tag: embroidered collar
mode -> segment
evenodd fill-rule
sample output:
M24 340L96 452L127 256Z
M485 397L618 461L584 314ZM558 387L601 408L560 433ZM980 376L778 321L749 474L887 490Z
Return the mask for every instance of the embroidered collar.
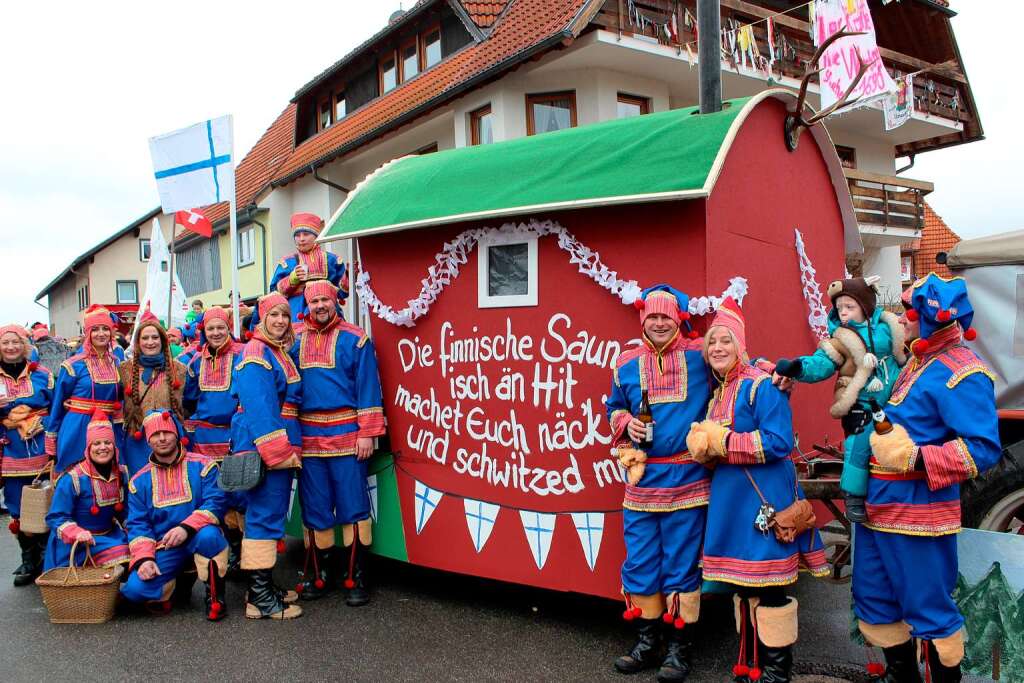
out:
M111 462L111 467L109 476L105 477L97 470L95 465L88 456L81 462L81 471L88 477L107 483L111 483L120 479L120 469L117 458L117 453L115 449L115 455Z
M919 348L918 339L911 343L911 348L915 355L919 357L923 360L936 356L954 346L961 344L963 336L959 324L951 324L933 333L927 340L927 345L924 351L918 351Z
M180 463L184 458L186 452L184 448L179 444L178 454L176 456L174 460L168 463L163 462L157 459L155 455L151 452L149 460L155 467L159 467L167 469L174 467Z
M336 312L329 321L322 326L318 325L312 315L307 316L304 321L304 326L305 330L323 334L330 331L340 323L341 317Z
M290 333L280 340L272 340L267 333L264 324L265 321L261 321L253 334L253 338L272 348L277 349L284 353L288 352L294 342L294 332Z
M659 349L655 345L649 338L645 332L642 333L641 337L648 351L656 356L658 371L663 374L665 369L664 358L682 344L684 339L680 333L678 326L673 336Z

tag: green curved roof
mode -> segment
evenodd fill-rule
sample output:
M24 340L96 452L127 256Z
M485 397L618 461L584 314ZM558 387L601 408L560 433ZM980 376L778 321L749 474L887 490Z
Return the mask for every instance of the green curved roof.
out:
M548 210L707 196L722 161L718 155L740 115L764 96L731 100L719 113L699 115L694 107L599 123L487 145L459 148L427 155L403 157L386 164L357 186L330 220L320 240L327 241L438 224Z

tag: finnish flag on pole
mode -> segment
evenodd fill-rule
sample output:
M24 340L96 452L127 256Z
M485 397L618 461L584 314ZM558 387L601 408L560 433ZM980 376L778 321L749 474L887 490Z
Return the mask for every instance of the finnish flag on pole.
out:
M232 158L232 117L228 115L198 123L180 130L150 138L149 143L162 209L167 214L230 200L234 190L234 166Z

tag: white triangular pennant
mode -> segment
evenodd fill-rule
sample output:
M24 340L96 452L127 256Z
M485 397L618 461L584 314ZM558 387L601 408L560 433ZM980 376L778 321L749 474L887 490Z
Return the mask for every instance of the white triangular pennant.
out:
M378 515L378 491L377 474L367 476L367 489L370 505L370 512L373 523L377 523Z
M420 533L435 510L444 494L442 492L429 488L417 480L415 483L415 514L416 534Z
M570 513L579 536L586 559L591 570L595 567L600 549L604 526L604 513L580 512L581 513Z
M542 569L547 560L554 530L556 518L555 514L520 510L522 524L532 553L538 569Z
M465 513L468 529L475 548L478 553L482 550L490 536L497 518L500 509L498 505L466 498L464 502Z

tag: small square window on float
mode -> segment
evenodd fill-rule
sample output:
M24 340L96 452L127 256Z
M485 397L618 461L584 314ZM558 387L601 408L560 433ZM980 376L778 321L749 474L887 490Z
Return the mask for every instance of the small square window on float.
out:
M496 234L482 238L478 244L478 307L485 308L536 306L538 301L537 239L518 236Z

